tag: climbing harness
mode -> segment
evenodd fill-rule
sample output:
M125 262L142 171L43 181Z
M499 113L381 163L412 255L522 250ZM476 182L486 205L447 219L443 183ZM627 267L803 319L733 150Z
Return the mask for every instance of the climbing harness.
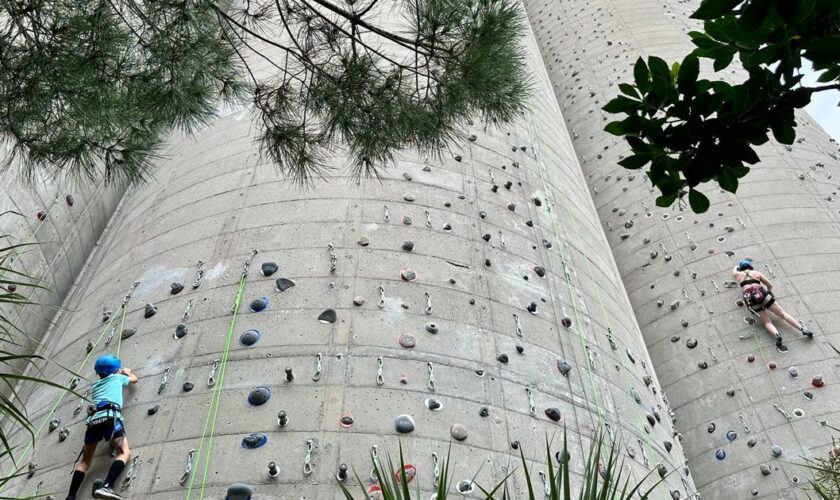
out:
M381 386L384 384L383 367L383 359L380 355L380 357L377 357L377 362L378 364L376 380L377 385Z
M303 470L303 474L308 477L313 471L314 467L312 463L312 456L314 447L313 440L309 439L306 444L306 451L304 461Z
M318 352L316 356L316 368L314 373L311 380L316 381L316 382L320 380L322 371L322 353Z

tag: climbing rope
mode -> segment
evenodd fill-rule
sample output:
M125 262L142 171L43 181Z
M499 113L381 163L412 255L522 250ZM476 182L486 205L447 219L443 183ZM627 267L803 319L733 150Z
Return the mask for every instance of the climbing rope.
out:
M232 316L226 336L224 348L218 369L218 374L211 398L211 403L206 416L198 448L191 463L191 468L201 464L202 452L206 446L206 453L198 499L203 499L215 432L218 413L229 354L236 322L247 280L248 272L253 257L259 252L254 248L246 261L241 272L232 312ZM186 500L190 499L193 491L196 475L190 474L186 495Z

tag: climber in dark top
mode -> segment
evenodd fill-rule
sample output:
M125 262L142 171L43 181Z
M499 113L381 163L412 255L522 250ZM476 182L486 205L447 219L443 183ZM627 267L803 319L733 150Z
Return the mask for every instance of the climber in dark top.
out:
M789 349L783 344L781 335L773 324L770 316L767 312L768 310L783 320L809 338L813 338L813 333L801 322L797 320L783 309L776 301L772 291L772 283L760 272L754 270L752 257L745 257L739 261L738 265L733 269L734 280L741 286L744 305L757 314L766 330L775 336L777 349L781 352L785 352Z

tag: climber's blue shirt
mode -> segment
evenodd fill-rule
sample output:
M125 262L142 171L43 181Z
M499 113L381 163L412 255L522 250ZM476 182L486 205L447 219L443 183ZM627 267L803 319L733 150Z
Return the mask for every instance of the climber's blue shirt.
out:
M130 381L127 375L120 374L113 374L94 383L91 389L91 397L95 406L102 402L108 402L116 404L121 408L123 404L123 387L129 385ZM90 418L91 420L109 415L107 410L97 412Z

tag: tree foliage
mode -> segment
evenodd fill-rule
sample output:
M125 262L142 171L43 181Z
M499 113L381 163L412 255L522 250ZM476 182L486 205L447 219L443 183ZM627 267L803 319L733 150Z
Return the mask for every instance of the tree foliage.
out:
M623 119L609 123L605 129L608 133L624 137L633 152L618 163L629 170L647 166L647 176L661 192L655 203L660 206L669 206L686 198L694 212L705 212L709 206L709 199L697 189L700 184L715 181L722 189L735 193L740 181L760 159L753 146L765 144L771 135L782 144L792 144L796 138L794 110L807 106L814 92L840 88L840 3L836 0L704 0L691 17L704 20L704 30L688 33L696 48L679 63L669 65L659 57L639 58L634 65L634 82L619 84L620 94L602 108L609 113L625 115ZM701 59L709 59L716 73L729 67L737 56L747 78L740 83L699 78ZM801 84L803 61L808 61L819 74L818 81L827 85L807 88Z
M191 130L215 118L219 106L253 102L262 154L301 183L328 172L327 155L341 142L347 146L354 175L375 175L405 146L431 153L459 138L459 125L475 114L489 121L508 121L524 108L531 87L519 39L526 22L516 0L370 0L348 1L306 0L155 0L0 0L0 137L12 146L4 167L19 163L27 175L64 172L114 180L140 181L150 175L162 144L173 127ZM388 26L377 24L387 18Z

